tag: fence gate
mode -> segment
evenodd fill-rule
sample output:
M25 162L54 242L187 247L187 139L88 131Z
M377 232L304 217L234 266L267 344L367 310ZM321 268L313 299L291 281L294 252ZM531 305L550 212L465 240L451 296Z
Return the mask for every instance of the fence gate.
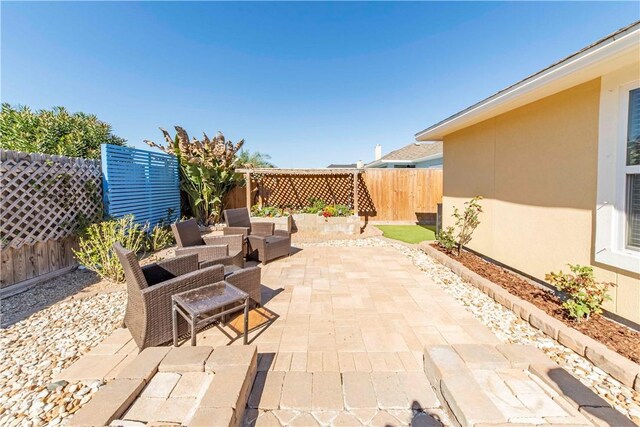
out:
M128 214L133 214L136 222L143 224L147 223L151 227L164 220L175 221L180 215L180 200L179 167L176 157L168 154L106 144L102 144L101 149L103 180L102 178L104 207L106 216L119 218Z

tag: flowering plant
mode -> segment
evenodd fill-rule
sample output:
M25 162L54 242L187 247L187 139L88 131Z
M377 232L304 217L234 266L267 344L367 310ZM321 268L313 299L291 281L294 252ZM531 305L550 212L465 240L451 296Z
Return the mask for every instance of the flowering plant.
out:
M144 140L148 145L159 149L166 153L175 155L179 161L181 176L181 189L187 196L192 213L202 224L212 224L220 219L224 196L241 179L235 172L235 168L240 165L237 153L244 144L244 139L235 144L226 139L222 133L218 132L215 137L209 138L204 132L202 139L194 138L190 139L186 131L179 126L175 126L176 134L173 138L167 131L161 128L167 145L163 146L152 141Z

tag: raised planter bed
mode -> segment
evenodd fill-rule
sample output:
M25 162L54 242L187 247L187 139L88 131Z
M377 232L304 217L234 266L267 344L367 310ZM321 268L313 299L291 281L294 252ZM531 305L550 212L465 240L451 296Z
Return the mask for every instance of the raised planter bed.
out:
M447 255L428 243L423 243L418 246L430 256L449 268L465 280L491 297L497 302L509 309L536 328L587 359L623 384L640 391L640 365L633 360L640 357L640 334L599 316L591 319L588 324L576 324L562 316L558 298L553 295L538 288L517 276L468 252L463 252L462 261L476 267L482 275L472 270L459 261ZM482 276L497 277L501 279L498 284ZM588 336L573 326L582 328L596 337ZM477 264L469 260L474 257L485 265ZM557 311L553 311L551 303L556 305ZM598 323L594 328L593 323L597 319ZM514 294L523 295L526 300ZM482 265L482 270L477 265ZM607 345L617 350L610 349Z
M326 218L316 214L295 214L285 217L252 217L250 221L263 222L274 222L276 229L286 230L293 233L298 232L332 235L340 234L351 235L355 235L360 233L360 219L358 216L340 217L330 217Z

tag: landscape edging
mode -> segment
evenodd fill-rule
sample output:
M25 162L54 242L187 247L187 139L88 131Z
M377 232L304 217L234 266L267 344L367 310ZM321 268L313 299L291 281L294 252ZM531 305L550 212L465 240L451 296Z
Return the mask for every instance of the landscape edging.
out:
M426 242L418 245L425 253L450 269L460 277L492 298L498 303L511 310L521 318L537 329L584 357L622 383L640 392L640 365L610 349L603 344L567 325L540 309L533 304L510 293L502 287L479 275Z

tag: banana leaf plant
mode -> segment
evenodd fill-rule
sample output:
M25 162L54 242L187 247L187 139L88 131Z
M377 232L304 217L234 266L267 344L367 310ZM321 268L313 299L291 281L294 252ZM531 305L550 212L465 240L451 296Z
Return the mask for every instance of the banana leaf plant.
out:
M190 140L186 131L179 126L175 126L176 134L173 138L165 129L160 128L168 145L163 146L148 140L144 140L149 146L157 148L166 153L175 155L179 161L181 177L181 189L186 195L193 215L199 222L205 225L214 224L220 220L224 197L241 178L234 170L241 165L237 153L244 144L244 140L234 143L227 140L219 131L215 137L209 138L204 132L201 140L194 137Z

